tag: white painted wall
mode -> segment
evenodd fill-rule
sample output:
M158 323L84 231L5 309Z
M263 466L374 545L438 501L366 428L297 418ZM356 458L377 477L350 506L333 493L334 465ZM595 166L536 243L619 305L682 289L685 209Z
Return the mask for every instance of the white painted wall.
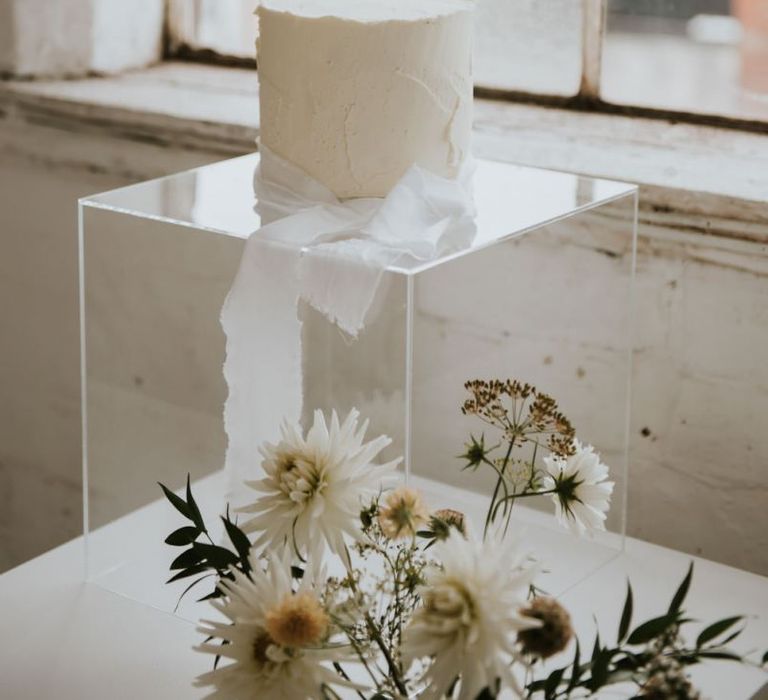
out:
M768 574L768 433L765 429L768 412L768 250L764 243L693 230L689 220L672 226L657 213L645 211L640 251L638 292L639 318L629 505L630 534ZM0 570L79 533L80 527L80 473L75 201L78 196L220 158L211 152L158 146L88 133L72 134L48 127L0 126L0 519ZM66 139L68 153L98 154L98 158L67 166L28 153L52 151ZM478 310L473 342L483 342L483 310ZM210 393L211 411L221 402L220 388ZM22 148L22 142L37 143L38 149Z
M164 0L31 0L0 0L0 74L24 77L81 76L90 73L109 73L147 65L158 61L162 54L162 41Z

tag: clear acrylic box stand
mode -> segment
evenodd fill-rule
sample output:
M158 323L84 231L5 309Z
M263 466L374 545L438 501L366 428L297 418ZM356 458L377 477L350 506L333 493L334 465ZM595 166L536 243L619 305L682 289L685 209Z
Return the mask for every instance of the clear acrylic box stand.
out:
M431 507L463 510L480 526L493 481L460 469L465 440L485 426L460 412L467 378L517 378L554 396L582 439L596 446L617 482L605 536L579 540L557 526L548 499L516 509L515 522L548 571L539 585L557 595L585 578L622 549L626 515L628 417L631 368L632 290L635 267L637 187L628 184L481 160L474 177L478 233L470 248L426 263L400 263L385 270L362 334L354 341L306 304L301 305L305 420L315 408L345 412L354 406L371 419L370 435L386 433L395 439L386 456L403 455L405 478L423 490ZM174 552L162 539L180 524L179 515L161 498L158 480L177 490L191 473L197 500L211 524L225 508L223 406L227 392L222 373L225 342L218 318L249 234L259 228L251 186L259 155L254 154L83 199L80 210L84 417L84 484L88 579L115 592L171 612L186 582L164 585ZM194 620L200 612L191 595L178 612Z

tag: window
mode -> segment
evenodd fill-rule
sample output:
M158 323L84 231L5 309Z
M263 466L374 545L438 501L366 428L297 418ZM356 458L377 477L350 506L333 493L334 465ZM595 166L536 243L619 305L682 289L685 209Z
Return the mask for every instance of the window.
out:
M199 51L211 52L226 57L233 57L239 59L253 59L255 54L255 44L257 29L257 22L253 12L258 0L170 0L169 19L170 48L172 53L183 53Z
M613 103L768 121L768 0L609 0L607 28L603 55L602 96L607 101Z
M737 120L762 130L768 122L768 0L477 0L475 74L481 94L532 99L546 99L609 109L629 108ZM256 27L253 10L256 0L170 0L171 52L177 55L253 62Z

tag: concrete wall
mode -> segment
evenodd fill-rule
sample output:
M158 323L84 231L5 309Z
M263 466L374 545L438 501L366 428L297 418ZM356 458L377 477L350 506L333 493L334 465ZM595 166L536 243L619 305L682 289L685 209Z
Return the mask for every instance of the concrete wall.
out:
M694 230L689 221L645 211L639 256L637 357L633 409L629 518L630 534L768 574L768 436L764 429L768 406L768 251L764 243ZM0 571L80 533L80 450L76 260L76 200L79 196L221 158L221 154L157 146L92 135L73 135L43 127L26 127L16 134L0 134L0 204ZM24 155L18 145L24 139L50 144L51 153L67 138L69 152L100 152L99 166L57 163ZM485 342L482 309L469 330L475 342Z
M216 154L176 152L150 146L102 142L109 165L102 172L95 168L56 164L21 155L15 151L23 139L21 133L4 125L0 131L0 223L0 572L82 533L78 290L77 281L77 198L121 186L148 176L177 171L220 158ZM42 143L66 139L73 145L78 139L55 129L25 129L25 136ZM143 176L135 172L136 155L145 163L152 162L152 171L142 165ZM81 139L82 148L95 152L92 141Z
M0 571L78 534L80 527L80 488L79 331L77 309L77 198L91 191L121 185L123 180L104 175L52 172L41 166L5 159L0 165Z

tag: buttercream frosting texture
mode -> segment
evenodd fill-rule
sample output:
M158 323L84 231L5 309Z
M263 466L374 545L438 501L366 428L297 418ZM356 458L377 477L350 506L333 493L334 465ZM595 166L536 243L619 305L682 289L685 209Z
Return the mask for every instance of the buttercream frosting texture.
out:
M329 188L339 198L386 195L413 163L442 177L456 177L469 151L472 111L471 49L472 45L472 3L465 0L263 0L258 10L260 31L257 45L261 116L260 139L265 146Z

